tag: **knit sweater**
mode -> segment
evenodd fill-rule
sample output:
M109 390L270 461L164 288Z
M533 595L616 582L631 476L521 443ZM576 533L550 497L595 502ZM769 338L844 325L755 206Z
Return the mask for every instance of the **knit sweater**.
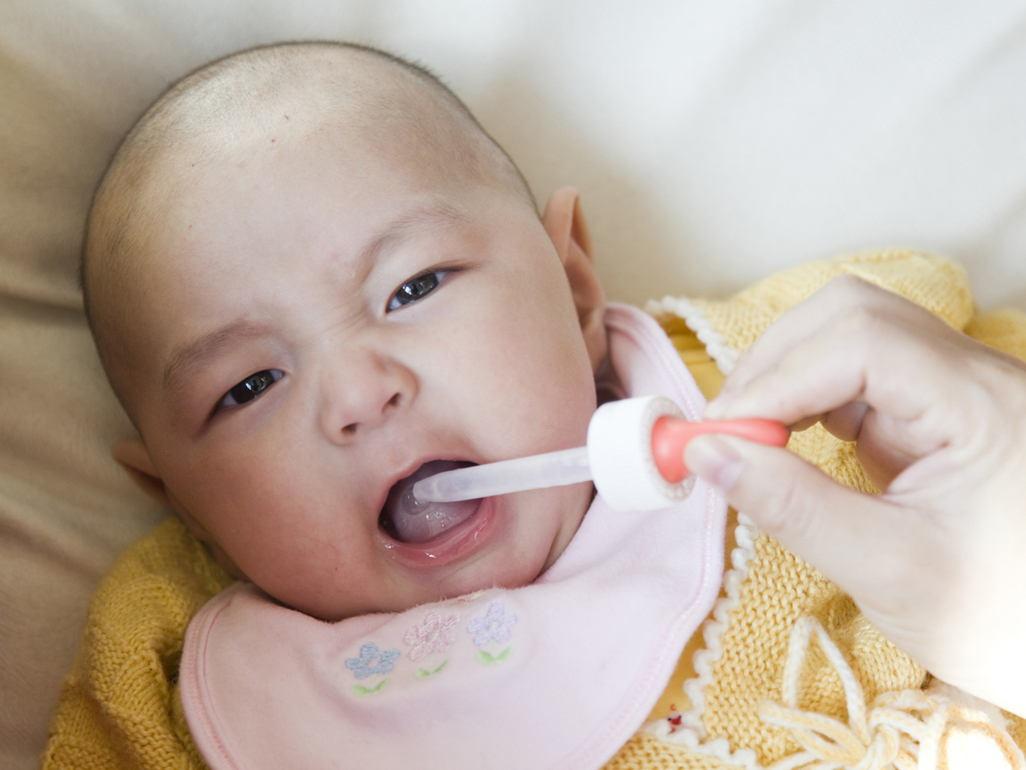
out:
M884 639L848 597L816 571L739 517L721 596L706 624L687 649L650 722L607 764L607 770L634 768L759 768L792 758L790 767L900 767L903 758L944 752L943 737L958 729L985 733L1013 768L1022 756L1007 736L1026 746L1026 723L1012 716L1006 723L982 704L960 705L941 695L922 693L929 675ZM176 519L169 519L121 557L94 596L77 658L64 684L43 768L204 768L186 726L177 694L177 671L186 626L203 604L233 581ZM1026 359L1026 316L1012 311L978 315L962 268L937 258L906 251L867 253L811 264L779 274L723 302L667 298L649 306L707 396L717 391L721 376L776 317L840 273L851 273L904 295L930 309L954 327L1014 355ZM855 458L853 448L817 426L793 436L789 447L840 481L863 491L873 490ZM892 741L893 725L880 715L903 713L906 731ZM903 747L884 763L890 740Z

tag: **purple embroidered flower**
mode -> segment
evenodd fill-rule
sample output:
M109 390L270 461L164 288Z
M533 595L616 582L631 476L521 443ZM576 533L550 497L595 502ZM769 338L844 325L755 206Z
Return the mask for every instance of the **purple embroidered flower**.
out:
M367 642L361 647L359 657L346 659L345 666L353 671L356 679L364 679L374 674L384 675L391 672L400 653L398 649L392 648L381 652L374 642Z
M431 611L425 617L422 623L407 630L404 637L404 642L413 648L408 654L410 660L415 661L431 653L443 653L455 640L454 629L459 619L457 614L453 614L443 618L439 612Z
M473 643L480 648L485 646L492 640L500 645L505 644L509 639L512 626L518 621L516 615L506 613L501 600L495 600L490 603L485 616L472 619L467 627L467 632L474 635Z

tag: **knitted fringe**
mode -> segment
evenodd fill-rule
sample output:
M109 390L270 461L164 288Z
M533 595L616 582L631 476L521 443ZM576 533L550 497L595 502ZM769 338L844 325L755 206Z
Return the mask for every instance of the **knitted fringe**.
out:
M990 745L987 768L1025 770L1026 758L1001 724L997 726L983 710L957 704L941 693L912 690L883 693L867 706L861 685L839 649L817 620L807 616L794 625L790 640L782 690L783 704L768 702L761 707L759 714L763 721L789 730L804 751L773 763L767 770L945 770L952 767L952 757L968 735L985 739ZM848 716L847 724L831 717L798 708L799 682L813 635L840 677L845 690ZM977 753L966 767L982 768L983 756Z

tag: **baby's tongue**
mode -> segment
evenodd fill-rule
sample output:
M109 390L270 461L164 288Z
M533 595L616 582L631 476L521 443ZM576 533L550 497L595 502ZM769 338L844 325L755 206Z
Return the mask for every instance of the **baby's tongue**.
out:
M472 464L450 461L432 461L421 466L416 472L395 484L390 491L380 517L380 522L385 531L401 542L422 543L430 540L468 519L478 507L480 501L472 500L450 503L420 502L414 497L412 489L416 481L437 473L467 466Z

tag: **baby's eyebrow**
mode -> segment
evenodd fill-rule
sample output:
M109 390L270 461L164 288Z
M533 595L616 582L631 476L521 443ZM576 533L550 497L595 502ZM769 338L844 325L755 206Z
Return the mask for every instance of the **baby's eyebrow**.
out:
M172 353L164 370L162 379L165 390L179 389L188 376L204 363L241 339L250 339L267 333L266 327L244 319L240 319L201 336L177 349Z
M430 205L413 209L405 213L389 224L381 233L377 235L361 253L358 262L368 271L376 260L408 238L420 232L438 227L445 228L467 223L467 216L456 207L444 201L437 201Z

